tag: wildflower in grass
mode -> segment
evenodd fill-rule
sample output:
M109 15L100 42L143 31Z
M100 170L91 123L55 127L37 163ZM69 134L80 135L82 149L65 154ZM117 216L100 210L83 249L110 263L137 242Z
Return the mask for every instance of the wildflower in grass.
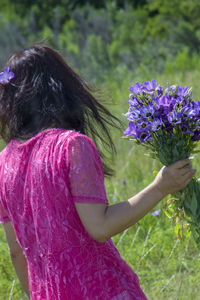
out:
M127 137L146 147L151 153L153 157L158 159L162 164L167 166L172 163L190 156L196 151L197 142L200 140L200 101L193 101L191 89L186 86L182 87L178 85L167 85L166 89L157 84L155 79L142 83L136 82L130 89L131 94L129 102L129 109L126 117L129 121L128 128L123 132ZM190 223L191 230L200 244L200 184L195 177L183 191L177 194L174 198L176 199L173 203L172 209L175 217L184 218ZM155 211L155 216L158 211Z
M112 200L114 202L118 201L116 200L118 199L114 196Z
M124 185L128 184L127 183L126 180L123 180L122 183Z
M151 214L152 216L156 216L160 215L160 213L161 209L157 209L159 210L156 210L152 213Z

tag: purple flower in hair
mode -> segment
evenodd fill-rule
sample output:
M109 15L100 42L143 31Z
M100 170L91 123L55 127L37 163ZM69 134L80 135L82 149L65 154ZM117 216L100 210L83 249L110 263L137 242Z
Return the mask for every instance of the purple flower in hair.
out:
M5 84L5 83L9 83L12 78L14 78L14 73L9 71L11 70L10 69L8 65L7 67L5 67L3 72L0 73L0 83Z

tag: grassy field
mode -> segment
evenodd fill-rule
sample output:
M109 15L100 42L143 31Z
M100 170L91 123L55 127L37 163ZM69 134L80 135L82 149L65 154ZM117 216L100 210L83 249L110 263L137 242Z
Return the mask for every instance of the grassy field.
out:
M191 237L183 241L178 241L175 234L171 220L166 217L162 211L159 216L153 216L149 213L137 224L120 234L114 237L113 239L121 255L130 265L139 276L141 285L149 300L196 300L200 299L199 272L200 268L200 252L196 247ZM106 180L106 185L108 198L111 204L128 199L143 188L153 180L153 170L158 170L161 166L146 155L145 150L129 141L122 139L122 134L114 132L113 134L117 150L117 158L115 163L116 175L110 180ZM15 276L8 254L8 250L1 226L0 229L0 300L14 299L13 300L25 299ZM115 103L110 108L120 116L127 111L128 87L131 83L130 78L125 78L119 85L115 82L105 84L104 88L110 92ZM171 84L176 83L193 87L193 93L197 101L200 94L199 80L200 76L200 72L189 72L187 73L179 73L155 77L160 84L168 82ZM143 74L134 78L133 83L141 78L148 80L152 79L149 74ZM200 175L199 159L198 156L194 159L194 166L198 168L197 176ZM166 199L161 203L155 209L161 208Z

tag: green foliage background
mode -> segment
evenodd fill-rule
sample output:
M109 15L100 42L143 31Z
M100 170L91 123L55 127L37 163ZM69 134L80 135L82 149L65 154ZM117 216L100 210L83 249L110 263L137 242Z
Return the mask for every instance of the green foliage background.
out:
M192 86L195 99L199 100L200 88L199 82L200 74L200 24L199 20L200 10L200 2L196 0L135 0L131 1L111 0L77 1L61 0L35 1L15 0L0 0L0 65L2 69L7 60L12 53L41 40L48 38L48 44L58 50L65 57L67 62L80 74L92 84L101 88L105 93L105 103L116 115L125 120L123 115L128 109L128 87L137 81L150 80L154 78L162 85L168 83ZM200 290L199 283L200 255L191 236L183 241L178 241L171 221L162 212L160 216L153 216L149 214L133 227L121 234L117 235L113 239L123 258L128 262L138 275L143 289L149 299L179 299L196 300L200 299ZM153 180L153 170L158 170L161 165L146 156L145 150L128 141L121 138L123 134L113 131L113 135L117 149L117 158L115 162L116 176L106 182L107 193L110 203L126 200L143 188ZM15 275L10 259L2 228L0 226L0 300L15 299L13 300L25 299ZM199 157L195 157L193 166L197 167L199 177ZM166 199L155 208L161 208ZM127 126L126 120L123 127ZM125 179L127 184L122 184ZM5 147L2 142L1 148Z

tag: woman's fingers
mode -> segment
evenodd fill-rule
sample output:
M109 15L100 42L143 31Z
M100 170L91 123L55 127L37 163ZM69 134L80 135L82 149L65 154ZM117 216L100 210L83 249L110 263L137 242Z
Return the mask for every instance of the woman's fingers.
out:
M182 177L184 184L189 183L191 181L195 174L197 170L196 169L192 169L192 170L182 176Z
M178 171L180 175L184 175L191 171L192 169L192 163L191 162L187 165L188 166L177 170Z
M190 160L188 159L184 159L173 164L168 167L163 167L157 175L155 179L160 191L165 195L166 194L173 193L181 190L185 188L187 184L191 181L194 176L196 172L196 169L192 169L192 164Z
M191 163L191 160L187 158L187 159L180 160L171 165L173 168L178 169L182 168L187 165Z

